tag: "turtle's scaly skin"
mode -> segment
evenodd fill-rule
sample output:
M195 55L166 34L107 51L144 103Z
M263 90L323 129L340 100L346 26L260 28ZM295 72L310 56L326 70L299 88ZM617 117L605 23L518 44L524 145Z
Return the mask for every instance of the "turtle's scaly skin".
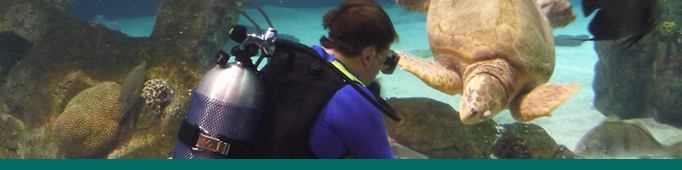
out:
M557 107L577 90L578 84L568 85L544 86L551 76L554 68L555 56L553 37L550 25L545 15L534 0L431 0L427 17L427 28L429 39L435 62L411 57L404 53L399 53L401 67L419 77L430 86L445 93L463 95L460 111L461 122L473 124L491 118L508 107L517 108L511 110L517 120L526 121L542 116L547 116L551 110ZM537 93L550 93L551 95L540 94L528 95L537 87L543 87ZM552 101L542 101L541 96L553 96Z

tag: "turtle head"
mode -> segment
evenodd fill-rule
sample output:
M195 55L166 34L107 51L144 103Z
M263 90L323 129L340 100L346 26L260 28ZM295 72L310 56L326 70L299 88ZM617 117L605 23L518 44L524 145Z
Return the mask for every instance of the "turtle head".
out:
M473 124L485 121L491 119L502 111L506 106L508 101L507 99L506 92L503 86L497 78L487 73L480 73L475 75L466 82L462 98L460 109L460 118L462 123L467 124Z

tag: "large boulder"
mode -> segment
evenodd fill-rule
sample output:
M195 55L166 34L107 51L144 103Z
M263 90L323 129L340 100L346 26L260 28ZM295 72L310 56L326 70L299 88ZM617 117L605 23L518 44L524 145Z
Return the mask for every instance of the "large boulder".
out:
M621 121L607 121L590 130L579 142L574 150L579 156L592 159L603 158L611 159L618 158L664 158L668 156L667 151L664 146L653 137L649 131L638 125Z
M493 147L493 153L495 157L503 159L574 159L578 157L565 146L557 144L553 138L541 127L535 124L517 123L503 125L504 131Z
M387 101L393 107L402 119L401 123L385 117L387 130L390 137L405 146L421 153L432 159L483 159L490 158L492 146L499 134L497 127L497 123L493 121L488 121L473 125L464 125L459 119L459 113L448 104L428 98L408 98L402 99L396 98L392 98Z
M605 115L616 115L624 119L653 117L659 122L682 127L682 77L682 44L680 40L682 36L681 25L682 27L682 1L662 1L658 10L662 13L661 17L656 19L659 24L652 32L630 48L624 50L620 45L623 40L609 41L595 41L595 49L599 56L599 61L594 69L596 73L593 86L595 93L595 107Z

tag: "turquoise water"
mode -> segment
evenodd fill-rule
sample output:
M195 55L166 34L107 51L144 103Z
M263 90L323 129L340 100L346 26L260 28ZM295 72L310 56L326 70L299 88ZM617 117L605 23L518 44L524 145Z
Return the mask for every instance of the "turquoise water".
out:
M549 83L579 83L581 88L561 106L552 112L552 116L540 118L529 122L540 126L559 144L563 145L572 150L576 148L581 139L593 128L604 122L607 118L596 109L593 104L595 96L592 86L595 75L595 64L600 60L595 50L595 42L587 41L580 45L571 47L561 46L556 46L556 65ZM319 38L327 33L322 27L322 16L334 6L306 7L285 7L270 5L261 6L280 34L294 35L302 44L313 45L319 44ZM406 52L412 55L434 60L430 51L426 29L426 13L410 12L389 1L382 1L381 5L391 18L400 37L400 41L392 45L392 49ZM398 98L421 97L429 98L446 103L459 111L460 95L450 96L429 87L416 77L405 71L397 70L393 75L379 75L378 81L382 83L382 96L386 98ZM113 30L117 30L131 37L147 37L151 34L156 22L156 16L147 14L135 17L121 16L114 19L103 12L102 14L88 14L91 18L81 17L93 23L103 25ZM648 120L633 120L647 128L656 140L665 145L672 145L682 140L682 130L673 127L659 124ZM566 27L552 30L554 35L590 35L587 27L593 16L583 16L580 1L571 1L573 5L573 12L577 15L577 19ZM516 122L511 116L507 109L492 119L499 124L508 124ZM264 28L266 23L258 11L252 8L245 8L244 11L252 17ZM17 110L10 111L6 114L0 111L3 122L13 119L7 117L22 117L11 114ZM15 152L19 153L23 149L31 146L14 146L7 149L9 153ZM252 25L244 16L239 18L238 24L245 25ZM22 157L7 157L10 158L53 158L49 156L37 156L33 155ZM28 122L24 122L26 127L38 127ZM229 49L235 44L229 43L223 49ZM40 139L49 140L49 137L40 137ZM39 131L40 127L35 129L26 131ZM41 132L46 135L50 133ZM54 120L55 118L45 118Z

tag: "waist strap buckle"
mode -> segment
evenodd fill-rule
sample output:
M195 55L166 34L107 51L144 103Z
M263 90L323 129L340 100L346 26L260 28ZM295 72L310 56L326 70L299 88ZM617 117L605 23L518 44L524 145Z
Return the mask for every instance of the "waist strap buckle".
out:
M200 133L200 134L195 147L199 149L207 150L219 153L223 155L227 155L230 149L231 145L231 144L221 141L218 139L207 135L203 133Z

